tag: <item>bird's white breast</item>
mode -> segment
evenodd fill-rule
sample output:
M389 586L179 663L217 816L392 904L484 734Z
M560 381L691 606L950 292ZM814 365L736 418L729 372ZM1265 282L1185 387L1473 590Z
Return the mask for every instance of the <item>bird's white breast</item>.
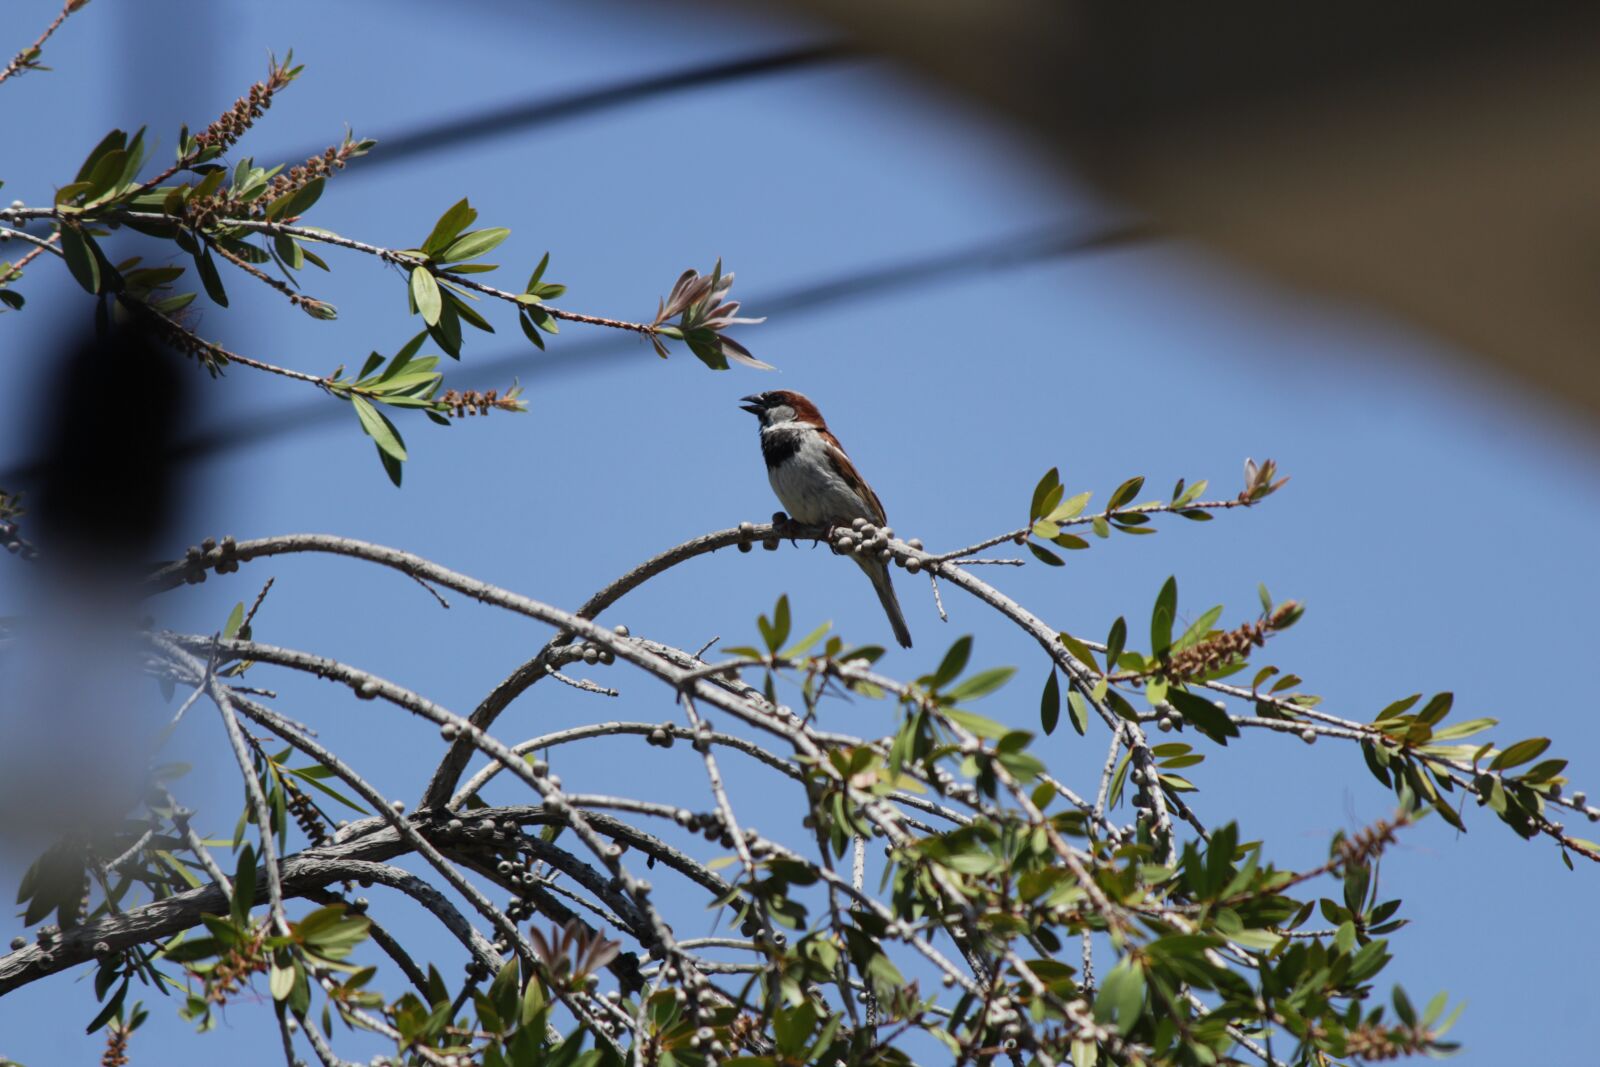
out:
M859 517L871 519L872 515L866 504L846 480L838 475L829 459L829 447L815 431L804 431L797 434L798 448L782 462L768 468L769 480L776 495L791 518L806 524L846 524ZM795 432L791 430L780 431L775 428L766 432Z

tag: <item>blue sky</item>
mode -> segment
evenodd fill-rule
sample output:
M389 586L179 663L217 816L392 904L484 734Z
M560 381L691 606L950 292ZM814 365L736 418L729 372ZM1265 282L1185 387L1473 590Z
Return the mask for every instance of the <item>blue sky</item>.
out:
M471 420L447 430L403 420L412 453L403 490L391 488L353 417L313 418L336 401L242 369L202 388L205 426L232 434L267 412L306 424L203 465L184 540L319 530L391 544L564 607L663 547L775 510L741 394L781 385L811 394L884 500L897 532L951 548L1020 524L1034 482L1050 465L1098 500L1133 473L1162 490L1181 476L1236 489L1244 457L1275 457L1294 481L1263 508L1097 545L1062 568L986 574L1061 628L1098 638L1120 613L1139 631L1160 582L1176 573L1186 616L1222 601L1235 621L1254 614L1256 582L1308 603L1308 614L1264 659L1297 672L1332 712L1368 719L1394 697L1451 688L1460 716L1498 716L1501 739L1552 736L1577 785L1600 791L1594 755L1600 732L1575 681L1592 656L1599 577L1589 555L1600 504L1593 429L1504 383L1471 377L1440 343L1335 296L1290 291L1170 242L992 270L982 262L924 285L784 314L738 335L779 372L711 374L685 352L663 363L637 342L568 327L540 357L502 314L496 336L473 335L451 383L491 386L521 377L531 413ZM574 310L646 318L679 271L723 257L751 314L789 289L1064 225L1094 225L1114 209L1051 174L1016 134L876 61L853 60L607 112L335 179L312 221L379 244L413 245L459 196L514 233L494 258L517 282L545 250ZM628 5L346 4L205 7L168 1L88 7L56 37L41 73L5 85L6 197L42 202L110 125L150 124L169 152L180 120L201 127L290 45L308 68L244 144L261 160L339 138L344 124L377 139L454 115L818 38L816 30ZM1384 861L1383 881L1411 918L1386 979L1467 999L1461 1065L1539 1061L1589 1063L1579 970L1600 951L1591 905L1599 870L1566 871L1548 843L1526 843L1473 810L1465 837L1430 819ZM275 574L257 635L374 670L463 712L546 639L539 627L452 599L447 613L405 578L349 562L303 557L264 562L159 601L163 623L208 632ZM742 642L779 593L789 592L801 623L832 619L848 638L883 640L881 614L859 573L824 552L720 553L671 572L604 617L682 647ZM1285 866L1319 862L1330 834L1386 814L1389 802L1352 748L1251 734L1194 770L1197 811L1214 824L1234 817ZM313 292L339 305L339 322L315 323L235 280L233 310L205 310L201 328L241 351L319 374L410 337L403 278L363 257L333 253ZM274 675L284 711L309 721L389 794L413 801L442 748L434 729L321 684ZM924 584L901 573L897 584L918 647L886 657L889 671L920 674L957 635L976 634L977 662L1021 665L1019 679L983 710L1031 726L1045 669L1035 650L974 603L947 592L950 623L940 623ZM0 465L29 453L27 401L57 330L88 307L62 270L41 263L24 284L29 309L0 318L10 377L0 416ZM0 999L0 1053L31 1065L92 1060L101 1043L80 1033L94 1010L89 986L57 978ZM648 680L616 669L596 677L624 690L617 701L541 685L500 720L508 741L594 719L665 719L675 711ZM220 1033L192 1039L170 1003L158 999L133 1051L173 1064L272 1061L269 1007L237 1004ZM704 792L692 762L665 777L638 741L557 753L568 787L665 799ZM207 831L231 829L239 793L215 719L195 716L174 746L214 765L181 782L184 802L216 814ZM1060 733L1037 747L1067 780L1091 789L1104 738ZM766 830L793 809L758 776L734 764L729 785ZM375 889L375 913L458 969L458 951ZM4 49L30 40L58 5L32 0L11 6ZM830 710L840 728L885 732L888 711L860 704ZM18 606L21 583L0 576L0 613ZM0 895L21 873L4 858Z

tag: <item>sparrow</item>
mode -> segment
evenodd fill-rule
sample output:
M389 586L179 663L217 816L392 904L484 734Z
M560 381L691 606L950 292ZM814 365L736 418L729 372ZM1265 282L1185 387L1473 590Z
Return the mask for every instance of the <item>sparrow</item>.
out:
M791 518L806 525L848 526L859 517L880 528L887 524L884 508L871 486L863 479L813 402L802 394L787 390L774 390L743 397L741 408L759 418L761 448L772 489ZM856 560L873 584L900 645L909 649L913 644L892 584L887 562L857 554Z

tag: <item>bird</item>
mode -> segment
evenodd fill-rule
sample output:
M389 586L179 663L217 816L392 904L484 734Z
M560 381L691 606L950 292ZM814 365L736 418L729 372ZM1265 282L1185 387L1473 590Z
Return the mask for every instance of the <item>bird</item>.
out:
M848 526L860 518L880 528L887 524L884 507L870 485L864 480L810 398L790 390L771 390L741 398L741 408L760 419L760 444L772 489L791 518L806 525ZM888 563L863 553L854 557L877 593L900 646L912 648L912 639L892 584Z

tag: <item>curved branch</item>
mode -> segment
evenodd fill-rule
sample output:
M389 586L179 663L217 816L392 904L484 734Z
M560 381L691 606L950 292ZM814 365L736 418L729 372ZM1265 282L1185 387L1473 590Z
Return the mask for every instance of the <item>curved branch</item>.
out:
M695 730L675 725L612 721L581 726L534 738L517 744L510 750L518 755L601 736L632 735L648 735L658 730L670 734L674 739L693 742L697 736ZM709 738L711 743L735 749L799 782L804 776L798 766L737 735L713 732ZM477 772L446 804L451 809L456 809L481 790L505 768L501 762L493 762Z
M730 544L749 543L750 536L741 528L714 532L673 547L653 557L596 592L576 611L579 618L592 619L643 583L680 563ZM470 722L479 729L488 729L507 706L545 675L568 661L559 650L570 645L574 635L565 631L554 636L540 652L517 668L488 694L471 715ZM449 749L432 776L420 804L425 807L443 803L455 788L471 757L471 746L464 740L458 740Z

